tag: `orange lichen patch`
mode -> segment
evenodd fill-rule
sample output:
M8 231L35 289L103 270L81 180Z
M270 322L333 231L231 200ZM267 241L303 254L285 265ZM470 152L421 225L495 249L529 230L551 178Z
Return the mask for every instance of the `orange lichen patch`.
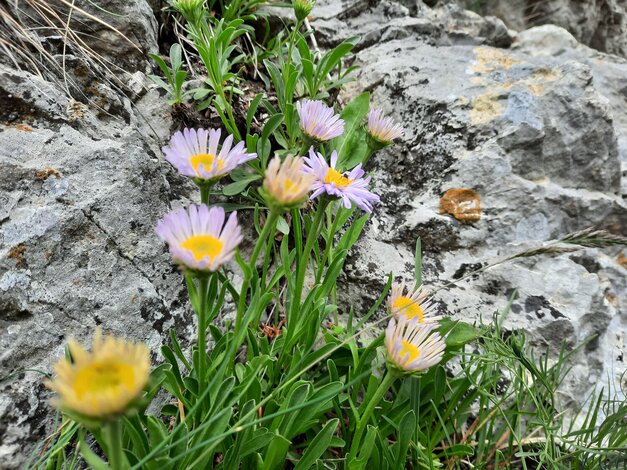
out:
M32 132L33 130L31 127L25 124L19 123L21 124L16 124L9 126L16 129L17 130L25 132Z
M53 168L49 167L46 168L42 170L38 170L35 174L35 179L41 181L46 180L48 177L53 176L57 179L61 179L62 175L59 171Z
M19 244L9 249L8 257L16 261L16 267L22 268L26 266L26 260L24 256L27 247L23 244Z
M618 264L625 268L627 268L627 256L622 252L618 255L617 260Z
M473 99L471 103L470 117L473 124L484 124L492 121L503 113L503 107L498 100L498 94L492 93L488 93L477 96Z
M456 188L447 190L440 200L440 213L451 215L458 220L465 223L474 222L481 219L480 197L474 190L465 188Z
M497 70L507 70L517 63L521 62L504 53L498 49L483 46L473 49L476 58L476 62L472 68L474 72L482 74L491 72Z

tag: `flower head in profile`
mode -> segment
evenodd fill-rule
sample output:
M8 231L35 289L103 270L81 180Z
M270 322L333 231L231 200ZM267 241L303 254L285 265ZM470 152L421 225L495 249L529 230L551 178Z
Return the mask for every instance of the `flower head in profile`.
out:
M64 357L55 366L55 378L47 383L48 387L59 394L55 404L62 409L93 418L102 418L120 414L127 410L140 395L149 378L150 372L150 354L146 344L128 342L124 339L111 336L103 337L99 328L94 335L91 352L87 351L83 346L73 340L68 344L73 362Z
M182 175L201 180L216 180L227 174L239 165L255 158L257 154L245 152L244 141L233 146L233 135L228 135L218 150L222 130L218 129L207 130L203 129L196 130L187 128L174 134L171 139L169 146L162 148L167 159Z
M194 23L202 18L203 10L204 0L171 0L171 5L188 21Z
M304 158L298 157L288 156L282 163L280 157L276 157L271 160L265 173L265 176L261 192L269 206L282 209L287 209L299 206L305 201L315 179L315 176L304 171Z
M429 299L428 293L421 288L409 289L405 292L406 288L404 283L395 282L392 286L390 295L387 302L389 313L397 319L401 316L405 316L409 320L414 320L420 323L431 323L436 322L441 319L441 316L432 315L435 308L433 301Z
M367 127L368 134L379 147L390 145L395 139L403 135L404 130L400 125L396 123L389 117L385 117L381 110L374 108L369 111Z
M315 175L316 179L312 186L313 192L311 196L312 199L322 194L326 194L333 197L340 198L344 207L349 209L354 202L359 208L369 213L371 212L374 204L380 201L380 197L369 191L368 188L371 178L370 176L364 177L365 172L361 168L361 164L356 167L352 170L343 174L335 169L338 157L336 150L331 153L331 165L327 164L325 158L319 153L314 152L313 147L309 150L309 157L305 157L306 166L305 170Z
M313 9L315 5L315 0L292 0L292 4L294 11L296 17L298 21L302 21L306 19L309 15Z
M190 270L205 272L215 272L220 266L233 258L235 249L242 239L241 230L237 221L236 212L233 212L225 223L225 210L220 207L208 208L205 204L198 205L191 205L188 209L182 208L166 214L156 227L156 233L163 240L168 243L170 252L175 262Z
M441 361L445 348L445 343L440 334L434 331L438 325L434 323L420 323L414 320L409 320L406 316L401 316L397 319L391 318L385 333L385 344L387 351L388 359L392 366L405 373L414 373L423 371L433 366Z
M296 104L297 111L299 116L301 131L308 137L317 141L322 142L330 140L342 134L344 130L344 122L337 113L336 115L334 110L321 101L304 99Z

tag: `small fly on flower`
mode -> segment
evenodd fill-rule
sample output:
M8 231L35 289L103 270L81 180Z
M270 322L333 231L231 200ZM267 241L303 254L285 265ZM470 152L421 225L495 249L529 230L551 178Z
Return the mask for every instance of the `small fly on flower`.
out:
M331 155L331 165L329 165L321 154L314 151L312 146L309 152L309 157L305 158L306 165L305 170L316 176L316 179L312 186L313 192L310 199L313 199L323 194L342 199L343 207L350 208L354 202L360 208L366 212L370 213L373 208L373 204L380 202L379 196L369 191L368 188L371 178L370 176L364 177L364 172L360 164L349 172L343 174L335 169L338 158L337 152L333 151Z

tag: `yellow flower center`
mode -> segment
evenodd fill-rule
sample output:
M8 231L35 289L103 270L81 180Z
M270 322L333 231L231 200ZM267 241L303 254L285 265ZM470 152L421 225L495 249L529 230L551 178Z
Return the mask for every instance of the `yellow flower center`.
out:
M206 153L198 154L191 157L190 162L195 171L199 174L199 170L200 164L204 166L205 171L210 171L214 162L215 158L213 155ZM218 171L224 167L224 163L222 159L218 159L217 168L218 166Z
M122 387L129 390L133 389L135 381L135 373L132 365L122 362L113 360L90 363L76 373L73 384L73 388L76 394L79 399L85 395L104 394L111 391L115 391Z
M287 177L284 181L284 189L286 193L294 192L298 191L299 187L298 186L295 182L288 178Z
M208 256L212 260L222 252L224 244L221 240L210 235L193 235L180 244L181 248L186 249L191 251L196 261L199 261Z
M402 347L399 353L399 357L403 357L408 356L403 365L406 366L419 357L420 352L419 348L410 342L402 338Z
M398 314L406 315L408 319L412 319L417 317L419 323L423 323L424 319L424 313L418 303L409 298L405 296L399 296L393 303L393 308L398 309Z
M334 183L338 187L345 187L352 183L350 179L344 176L339 172L333 168L329 168L325 176L324 183L327 184Z

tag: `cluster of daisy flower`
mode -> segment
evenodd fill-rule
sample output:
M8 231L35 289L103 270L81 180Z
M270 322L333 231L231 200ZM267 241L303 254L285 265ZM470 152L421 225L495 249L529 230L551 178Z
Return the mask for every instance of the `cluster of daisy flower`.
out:
M404 373L418 373L433 366L441 361L445 350L445 342L437 330L441 317L434 315L434 305L425 291L420 287L406 290L404 283L395 283L392 287L390 296L388 300L388 311L392 317L385 332L385 344L387 351L389 363L393 368Z
M68 346L74 361L63 359L56 366L57 377L48 385L59 394L58 404L62 409L91 418L105 417L122 413L139 398L148 381L150 369L149 351L146 346L111 337L103 338L99 332L94 337L92 351L88 352L75 341ZM262 186L259 190L270 210L279 213L302 205L308 199L323 197L339 201L345 209L355 206L370 214L379 197L368 189L372 178L366 175L360 164L343 174L337 169L338 153L332 150L329 161L311 145L307 156L289 156L282 160L278 156L271 160L265 172ZM166 214L156 227L156 233L168 246L173 260L188 272L200 277L216 271L234 257L236 249L243 238L235 210L227 217L222 207L192 204ZM183 175L191 178L202 188L210 187L239 166L256 158L257 154L247 152L244 142L235 143L232 134L221 140L221 130L185 129L174 134L169 143L163 150L167 160ZM429 306L421 302L420 294L403 297L402 288L393 291L390 310L394 315L386 334L386 343L390 359L399 368L409 371L423 370L440 360L443 347L439 334L431 334L436 318L429 317ZM296 105L304 142L319 145L332 140L344 133L344 120L323 102L304 99ZM368 137L380 146L388 145L402 134L402 128L374 108L369 114L367 127Z

